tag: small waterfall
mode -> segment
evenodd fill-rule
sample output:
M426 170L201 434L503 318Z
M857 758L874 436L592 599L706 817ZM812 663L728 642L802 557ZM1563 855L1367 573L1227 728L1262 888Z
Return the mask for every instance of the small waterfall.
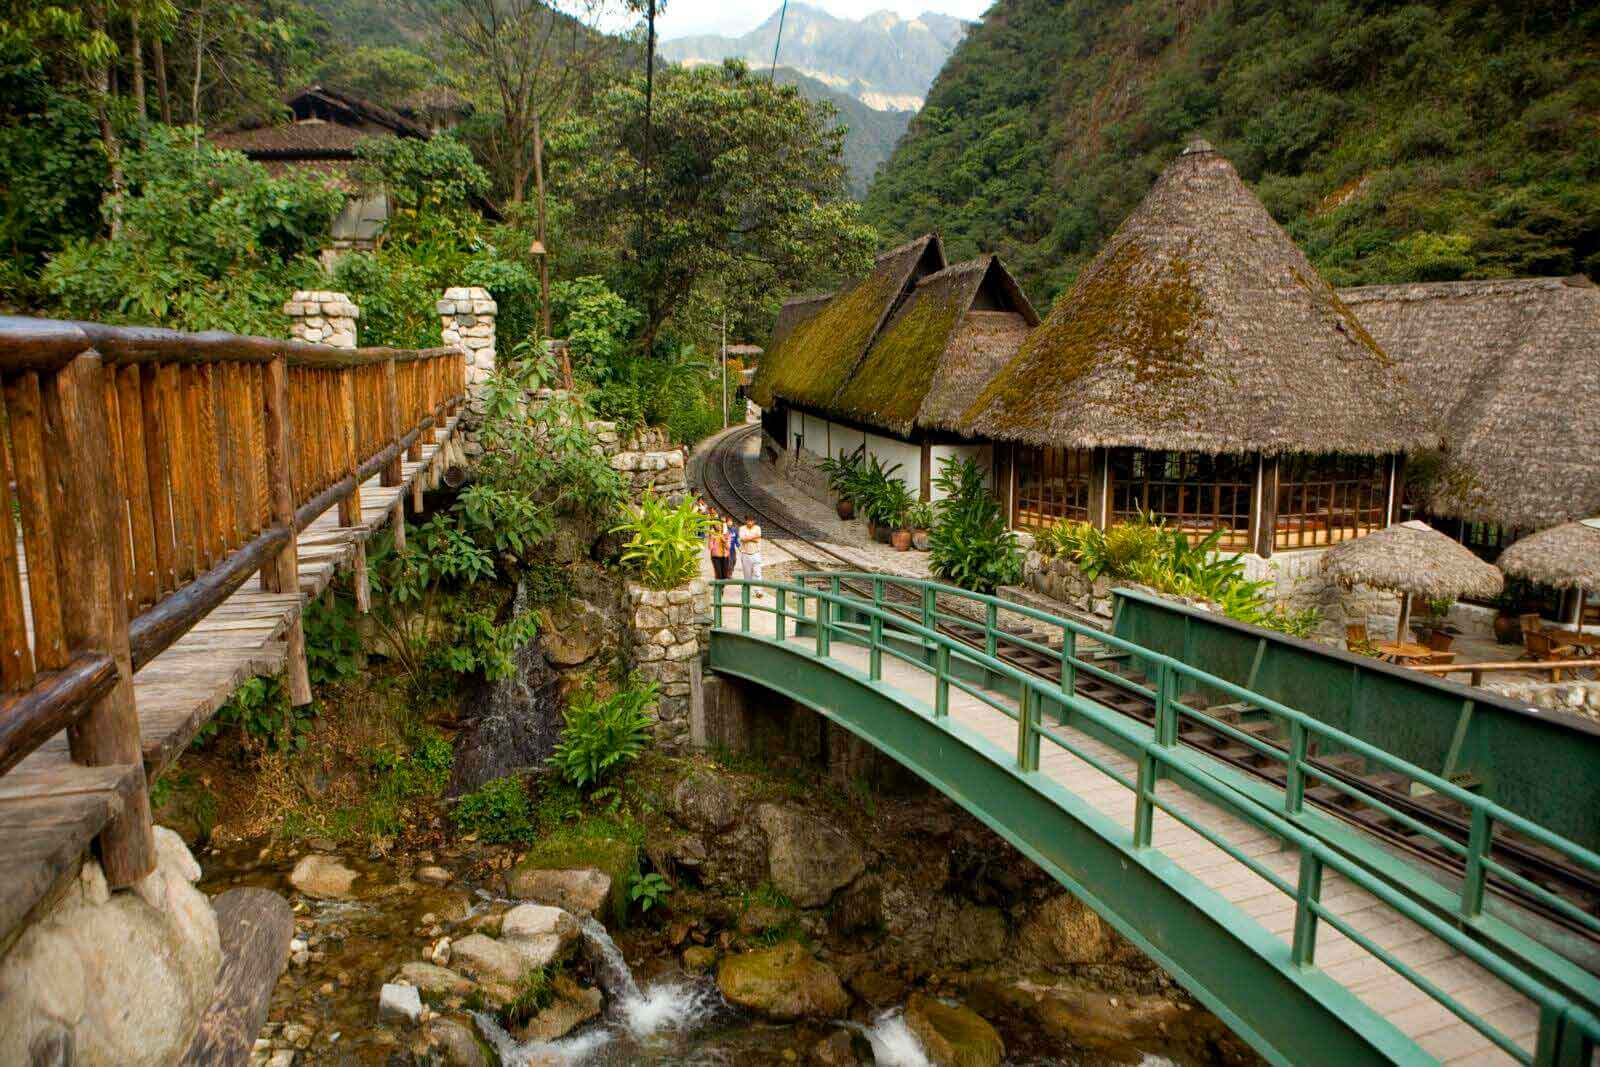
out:
M601 923L585 917L581 924L584 940L583 950L610 1005L606 1021L554 1042L517 1042L490 1013L472 1013L481 1033L496 1051L504 1067L550 1067L587 1064L637 1063L639 1050L650 1040L675 1031L686 1031L724 1008L720 995L710 983L673 980L654 983L640 990L621 952Z
M875 1063L881 1067L931 1067L931 1063L918 1039L905 1021L901 1008L891 1008L879 1014L870 1026L853 1023L844 1024L865 1036L871 1047Z

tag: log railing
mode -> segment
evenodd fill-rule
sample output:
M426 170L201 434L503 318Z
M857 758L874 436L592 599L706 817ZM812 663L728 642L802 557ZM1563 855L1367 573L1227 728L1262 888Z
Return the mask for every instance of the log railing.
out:
M337 503L342 526L360 523L360 483L381 472L383 485L400 485L403 457L421 458L422 435L452 413L465 392L465 361L460 350L333 349L297 342L0 316L0 514L8 526L0 531L0 775L65 727L74 763L141 765L141 745L131 677L258 572L266 590L299 595L296 533ZM138 794L101 836L101 857L111 883L124 886L148 873L155 862L146 794ZM291 699L307 702L303 633L297 612L287 634Z

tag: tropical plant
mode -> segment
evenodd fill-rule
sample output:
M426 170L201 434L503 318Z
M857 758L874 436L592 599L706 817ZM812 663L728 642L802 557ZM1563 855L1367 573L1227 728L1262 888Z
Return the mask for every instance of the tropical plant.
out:
M852 492L860 475L860 470L865 464L864 445L859 445L854 451L847 453L841 449L837 458L824 458L818 462L817 467L826 479L829 490L837 497L854 501Z
M635 878L629 888L629 899L639 905L640 912L647 912L657 905L665 903L666 897L673 891L670 884L660 873L652 872Z
M896 530L905 526L906 517L912 506L916 503L915 498L903 481L894 477L889 477L873 486L864 505L868 520L875 526Z
M935 512L932 504L925 501L914 503L908 510L904 519L906 527L915 530L930 530L935 522Z
M531 803L522 780L514 775L487 782L477 790L461 796L450 814L451 820L462 833L475 833L484 843L497 844L524 843L532 839L537 828Z
M693 498L685 495L674 506L647 489L637 507L630 509L628 518L613 528L613 532L629 534L620 560L625 564L632 566L647 587L659 590L676 588L699 574L699 560L703 539L710 529L712 520L695 509Z
M630 763L641 754L649 740L659 689L655 682L645 682L636 675L618 692L602 699L591 685L574 695L564 715L565 727L549 762L574 786L584 790L600 785L606 777Z
M944 459L934 483L943 495L934 507L935 521L929 533L931 570L935 576L967 589L990 594L997 586L1017 583L1022 576L1023 558L1014 532L1010 530L1001 508L984 486L984 473L973 459L950 456Z

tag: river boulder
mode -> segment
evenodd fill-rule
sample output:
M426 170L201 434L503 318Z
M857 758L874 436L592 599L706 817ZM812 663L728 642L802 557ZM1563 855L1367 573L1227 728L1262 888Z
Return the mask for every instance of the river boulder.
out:
M354 896L353 885L359 875L336 856L315 853L300 858L290 875L290 883L303 894L320 899L347 899Z
M509 871L505 877L508 893L513 898L533 901L582 916L593 916L602 911L612 891L612 878L597 868L561 869L546 869L524 865Z
M826 906L835 891L853 881L864 872L866 864L862 850L842 831L798 809L764 803L756 811L757 820L767 839L767 857L770 876L774 886L800 907L810 908Z
M720 964L717 976L718 987L729 1002L777 1021L790 1021L807 1018L838 1018L848 1009L850 998L832 969L816 959L798 942L789 941L770 948L728 956Z
M947 1004L919 993L911 997L903 1014L908 1028L917 1036L930 1063L937 1067L999 1067L1005 1056L1004 1044L996 1029L980 1016L966 1007Z

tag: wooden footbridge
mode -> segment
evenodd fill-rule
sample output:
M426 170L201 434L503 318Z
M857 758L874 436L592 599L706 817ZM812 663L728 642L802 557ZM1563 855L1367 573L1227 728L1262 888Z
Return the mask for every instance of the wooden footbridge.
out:
M1162 965L1268 1060L1277 1063L1463 1063L1590 1064L1600 1040L1600 978L1529 930L1504 895L1513 888L1593 935L1600 921L1516 872L1496 849L1505 838L1593 875L1600 872L1600 856L1491 799L1307 713L1146 645L1017 604L915 579L828 571L789 582L716 582L709 665L808 705L919 774L1028 855ZM1378 795L1349 785L1342 771L1353 760L1466 810L1471 829L1466 841L1451 840ZM1460 876L1451 881L1364 833L1361 808L1374 806L1385 819L1406 820L1460 854ZM1197 734L1225 737L1280 773L1255 776L1189 742ZM1146 722L1089 696L1101 684L1136 692L1149 702ZM1343 785L1352 807L1336 817L1310 799ZM1271 681L1265 642L1257 642L1252 677ZM1474 704L1469 696L1449 759L1458 760ZM1052 677L1022 667L1003 648L1052 665ZM1298 641L1278 658L1316 652ZM1359 664L1339 662L1347 687ZM1382 704L1381 678L1369 690Z
M387 521L403 539L405 493L416 498L459 452L454 436L466 382L461 350L338 349L266 339L0 317L0 513L13 528L0 535L0 835L7 869L0 879L0 952L63 881L93 841L112 887L128 886L152 871L155 860L147 786L184 748L238 684L252 676L286 671L293 703L310 702L300 610L345 564L356 567L358 601L365 602L365 539Z

